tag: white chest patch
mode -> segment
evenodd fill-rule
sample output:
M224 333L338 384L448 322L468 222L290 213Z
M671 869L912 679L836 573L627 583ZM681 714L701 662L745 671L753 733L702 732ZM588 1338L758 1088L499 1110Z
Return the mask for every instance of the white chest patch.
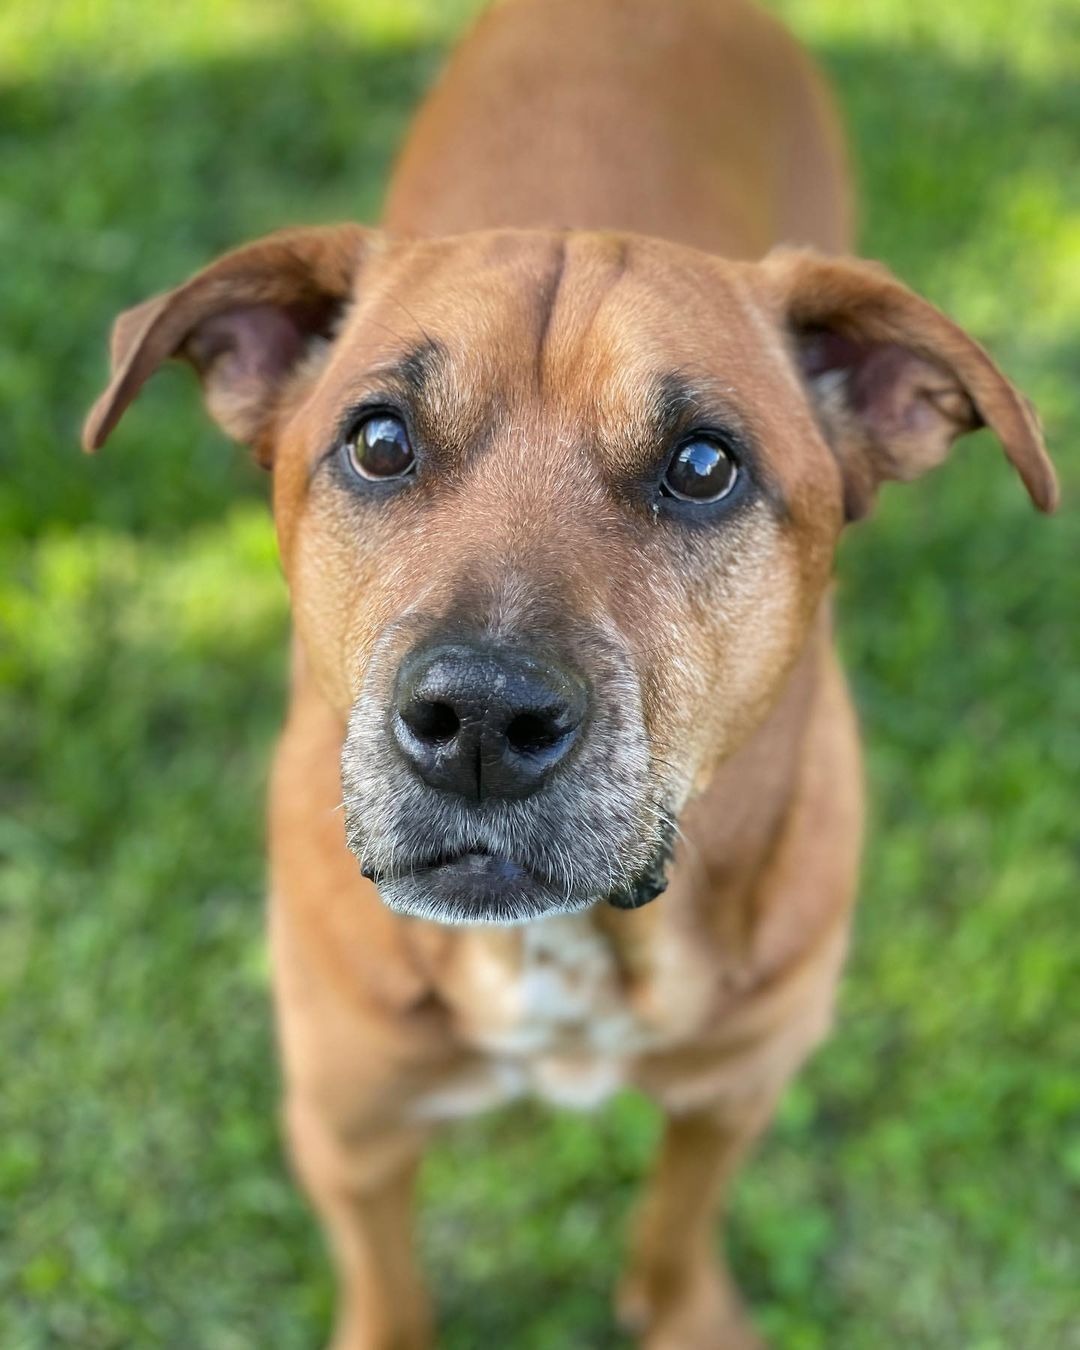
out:
M531 1093L558 1104L583 1109L595 1108L625 1083L628 1058L664 1043L669 1037L645 1021L630 1002L614 948L585 914L549 918L521 929L519 946L507 947L476 941L465 960L463 989L454 1004L463 1038L482 1053L469 1067L416 1102L416 1114L427 1120L470 1113Z

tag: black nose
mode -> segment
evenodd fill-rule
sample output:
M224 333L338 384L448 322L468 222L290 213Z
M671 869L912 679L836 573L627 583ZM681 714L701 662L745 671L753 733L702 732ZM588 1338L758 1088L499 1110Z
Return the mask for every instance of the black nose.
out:
M404 660L398 675L391 721L394 737L406 759L426 783L476 801L492 797L515 798L534 792L567 754L578 736L588 706L586 686L575 674L512 649L455 644L420 648Z

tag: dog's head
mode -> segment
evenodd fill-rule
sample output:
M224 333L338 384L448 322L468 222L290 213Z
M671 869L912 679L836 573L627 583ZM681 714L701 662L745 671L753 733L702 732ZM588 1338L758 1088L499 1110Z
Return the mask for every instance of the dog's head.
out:
M941 460L956 435L991 425L1039 508L1052 509L1056 484L1031 410L974 341L876 265L781 251L758 263L732 263L659 241L620 235L503 231L440 240L396 241L354 226L284 232L226 256L184 285L121 316L113 333L114 378L87 420L87 447L99 447L151 372L168 357L185 357L200 373L211 414L273 469L276 525L305 659L324 696L347 723L342 765L349 846L394 910L444 921L517 921L606 900L632 907L657 895L682 804L759 725L781 692L822 601L843 522L864 513L882 479L912 477Z

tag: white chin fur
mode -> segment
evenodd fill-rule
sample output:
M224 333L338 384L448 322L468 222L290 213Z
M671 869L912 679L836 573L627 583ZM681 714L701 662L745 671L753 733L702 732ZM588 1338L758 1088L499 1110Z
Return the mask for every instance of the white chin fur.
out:
M519 926L553 915L565 915L580 912L595 903L596 897L561 895L539 884L525 888L508 889L503 893L468 898L418 877L408 876L377 882L379 895L388 908L401 915L449 925Z

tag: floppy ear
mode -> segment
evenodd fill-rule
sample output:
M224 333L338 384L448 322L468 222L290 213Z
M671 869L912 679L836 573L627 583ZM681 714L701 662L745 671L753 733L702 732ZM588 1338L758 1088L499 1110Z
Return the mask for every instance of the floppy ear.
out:
M200 375L209 411L230 437L254 445L259 461L268 464L275 398L283 380L303 358L313 342L330 337L343 308L352 296L355 276L376 235L358 225L348 224L281 231L224 255L181 286L121 314L115 322L111 342L112 379L91 410L83 428L83 447L90 452L101 447L145 382L165 360L176 357L189 361Z
M997 368L986 352L943 314L909 290L878 264L781 248L762 262L786 322L793 348L823 430L842 470L848 519L860 518L869 510L877 485L885 479L912 479L942 461L956 437L985 425L995 433L1038 509L1051 512L1057 504L1057 483L1034 409Z

